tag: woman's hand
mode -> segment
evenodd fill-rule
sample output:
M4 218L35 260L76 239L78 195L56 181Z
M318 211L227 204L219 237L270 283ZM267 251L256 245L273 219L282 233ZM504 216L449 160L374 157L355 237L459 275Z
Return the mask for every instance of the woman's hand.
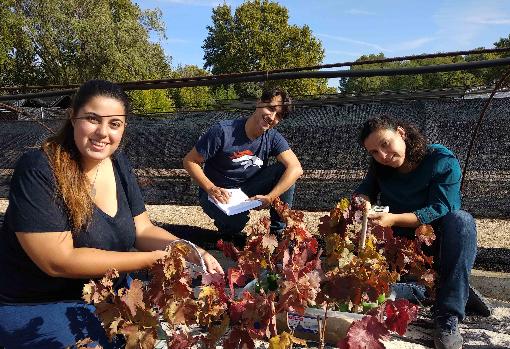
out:
M203 258L208 273L213 274L215 273L224 274L224 272L221 266L214 256L213 256L206 251L204 249L203 254L201 251L202 260Z
M163 250L154 250L156 251L152 251L153 263L151 264L155 264L158 260L163 259L167 256L167 252Z
M392 227L395 223L395 215L391 213L387 213L383 212L384 213L372 213L367 216L372 224L379 225L383 227Z
M215 186L212 186L207 192L209 196L210 196L215 200L220 203L227 204L229 201L231 195L229 191L227 189Z
M362 207L363 211L368 213L370 211L371 207L371 203L368 197L364 195L360 194L355 194L355 198L360 201L360 206Z
M213 256L203 249L199 249L200 255L204 261L205 266L208 273L216 273L225 274L221 266L217 260ZM153 262L152 264L156 263L156 261L165 258L168 252L160 250L156 250L151 252L152 254ZM200 264L198 257L195 252L191 256L186 258L191 262L196 264Z

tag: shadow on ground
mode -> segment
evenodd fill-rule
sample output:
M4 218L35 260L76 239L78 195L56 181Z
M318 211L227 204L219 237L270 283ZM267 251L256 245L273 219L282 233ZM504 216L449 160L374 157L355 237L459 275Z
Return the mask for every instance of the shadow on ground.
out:
M477 254L474 266L475 269L498 272L510 272L510 249L502 248L478 248Z
M153 222L157 225L170 232L174 235L182 239L190 241L206 250L216 249L216 244L219 239L218 234L216 230L205 229L200 227L195 226L174 224L169 224L158 222Z

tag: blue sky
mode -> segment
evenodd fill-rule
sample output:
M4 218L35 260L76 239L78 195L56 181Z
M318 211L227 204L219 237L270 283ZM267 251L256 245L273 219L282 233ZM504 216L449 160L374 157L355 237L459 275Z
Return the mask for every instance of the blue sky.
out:
M391 57L415 54L465 50L480 47L493 47L493 43L503 37L508 37L510 33L510 0L419 0L290 0L277 2L289 9L289 23L301 26L307 23L316 38L320 39L325 49L324 64L351 61L364 54L383 52L386 57ZM193 64L203 68L203 51L201 47L207 35L206 26L211 24L212 8L224 1L204 0L135 0L141 8L161 8L165 22L167 39L160 41L167 55L172 56L172 66ZM239 0L226 0L233 9L243 2Z

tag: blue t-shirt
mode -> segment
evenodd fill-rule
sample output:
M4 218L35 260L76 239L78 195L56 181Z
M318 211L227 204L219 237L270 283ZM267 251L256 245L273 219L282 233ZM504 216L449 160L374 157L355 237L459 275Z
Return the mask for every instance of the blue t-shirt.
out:
M198 153L202 155L205 161L204 168L205 175L217 186L227 188L232 188L239 187L264 167L267 166L270 156L276 156L290 148L287 142L281 134L274 129L270 129L254 140L250 140L247 136L245 130L245 126L247 119L230 120L222 121L212 127L204 134L199 139L195 147Z
M17 163L10 185L9 202L0 236L0 302L15 303L42 302L81 299L83 285L90 280L52 277L43 272L29 257L22 248L14 232L62 232L71 230L71 225L62 198L57 195L56 184L52 169L44 152L39 149L24 154ZM92 219L86 230L73 234L74 247L88 247L114 251L129 251L135 243L135 228L133 218L146 210L138 184L126 157L119 151L113 159L118 207L116 214L113 218L94 205Z
M376 178L370 170L356 190L357 193L369 196L372 202L380 192L381 205L389 206L391 213L403 213L414 212L422 224L429 224L450 212L461 209L461 194L460 190L461 178L461 171L459 161L451 151L442 145L438 144L428 145L427 153L416 169L408 173L401 173L394 171L383 177Z

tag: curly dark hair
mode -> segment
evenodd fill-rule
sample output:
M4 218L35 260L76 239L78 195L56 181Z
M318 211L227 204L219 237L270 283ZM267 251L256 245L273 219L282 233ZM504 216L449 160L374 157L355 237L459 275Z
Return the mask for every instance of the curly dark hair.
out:
M362 126L360 131L358 140L361 146L364 147L364 143L370 134L381 129L386 129L396 131L398 126L404 129L406 136L404 140L406 146L405 161L412 166L415 166L421 162L427 152L427 141L425 137L416 126L401 120L399 120L388 115L379 115L367 120ZM393 172L397 169L380 164L372 157L370 166L376 176L382 176Z

